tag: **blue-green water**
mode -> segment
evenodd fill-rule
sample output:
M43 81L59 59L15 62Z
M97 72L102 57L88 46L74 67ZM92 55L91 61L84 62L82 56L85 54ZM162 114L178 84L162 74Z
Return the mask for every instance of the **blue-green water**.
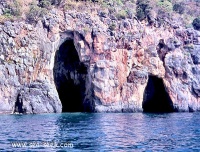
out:
M117 152L126 151L200 151L200 113L181 113L159 114L128 113L104 113L100 114L75 113L69 114L54 114L32 115L0 115L0 150L3 151L74 151L119 151ZM41 145L47 142L56 142L57 144L66 143L70 144L71 147L59 148L61 147L49 147L46 145ZM25 147L15 147L10 143L17 142L23 142L27 144ZM37 145L32 145L36 143Z

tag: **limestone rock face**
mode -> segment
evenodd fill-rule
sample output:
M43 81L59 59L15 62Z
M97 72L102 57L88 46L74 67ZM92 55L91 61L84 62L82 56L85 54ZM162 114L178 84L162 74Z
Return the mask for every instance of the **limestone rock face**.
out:
M73 98L61 100L61 95L58 90L61 82L83 90L81 96L79 91L75 89L74 95L80 96L80 111L111 112L127 112L142 111L144 93L147 85L149 76L154 76L162 79L165 89L172 101L175 111L200 111L200 89L199 85L200 81L200 33L192 29L185 29L181 27L175 29L170 25L158 27L151 26L145 23L141 23L133 18L128 18L119 20L110 18L106 15L103 16L94 10L91 14L69 11L64 13L54 8L43 20L34 25L29 24L23 21L6 22L0 26L0 113L12 113L16 107L19 93L22 92L23 112L30 113L37 113L60 112L68 106L76 106L76 104L72 104ZM77 62L59 62L55 57L60 49L62 44L69 40L73 42L78 58ZM71 91L68 87L67 91L63 90L62 94L70 95ZM114 23L117 29L110 30L110 25ZM69 60L72 58L69 54L64 60ZM57 78L62 78L63 81L56 82ZM85 69L84 73L80 72L83 66Z
M21 94L21 99L23 103L23 105L21 105L15 104L15 108L13 112L31 113L33 114L38 113L57 113L61 112L61 110L62 106L58 97L58 95L54 87L54 85L43 82L37 81L25 86L23 86L19 92L20 96ZM17 109L21 109L23 111L17 111Z

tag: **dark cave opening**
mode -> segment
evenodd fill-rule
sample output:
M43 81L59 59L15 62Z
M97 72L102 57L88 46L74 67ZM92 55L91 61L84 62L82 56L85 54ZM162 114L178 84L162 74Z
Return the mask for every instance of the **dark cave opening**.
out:
M60 99L62 104L62 112L81 112L86 111L84 108L84 102L86 89L87 77L87 68L81 61L80 63L79 57L74 45L73 40L66 40L60 47L58 51L56 52L55 57L54 69L53 70L54 76L54 80L57 90Z
M165 87L163 83L163 80L154 76L149 76L149 79L147 85L145 89L143 102L142 106L143 108L143 112L154 112L163 113L174 112L173 104L172 101L169 96L165 89Z

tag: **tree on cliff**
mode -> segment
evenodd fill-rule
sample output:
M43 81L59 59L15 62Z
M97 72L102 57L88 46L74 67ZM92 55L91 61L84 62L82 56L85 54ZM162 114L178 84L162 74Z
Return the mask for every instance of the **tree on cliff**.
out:
M194 29L199 30L200 30L200 17L194 19L192 24L194 28Z
M139 20L143 20L148 17L149 13L150 15L150 11L152 8L149 4L151 3L147 0L138 0L136 4L137 4L137 6L136 15Z

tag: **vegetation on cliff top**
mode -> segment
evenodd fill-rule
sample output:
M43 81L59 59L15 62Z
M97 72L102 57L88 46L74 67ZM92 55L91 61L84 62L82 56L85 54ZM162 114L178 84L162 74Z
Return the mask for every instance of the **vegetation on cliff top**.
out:
M199 17L195 19L194 18L192 25L193 23L193 27L197 30L200 30L200 17Z
M141 21L145 20L151 24L153 24L157 19L160 23L167 22L177 22L181 23L187 27L193 27L199 31L199 24L200 4L200 0L157 0L153 1L149 0L36 0L38 1L30 0L2 0L0 3L0 22L4 22L6 20L13 20L21 18L28 20L26 21L36 22L41 19L54 7L58 8L64 11L74 10L81 11L90 11L90 9L95 8L101 10L101 16L104 13L108 15L114 15L118 19L124 19L131 16L135 16ZM3 6L1 9L1 5Z

